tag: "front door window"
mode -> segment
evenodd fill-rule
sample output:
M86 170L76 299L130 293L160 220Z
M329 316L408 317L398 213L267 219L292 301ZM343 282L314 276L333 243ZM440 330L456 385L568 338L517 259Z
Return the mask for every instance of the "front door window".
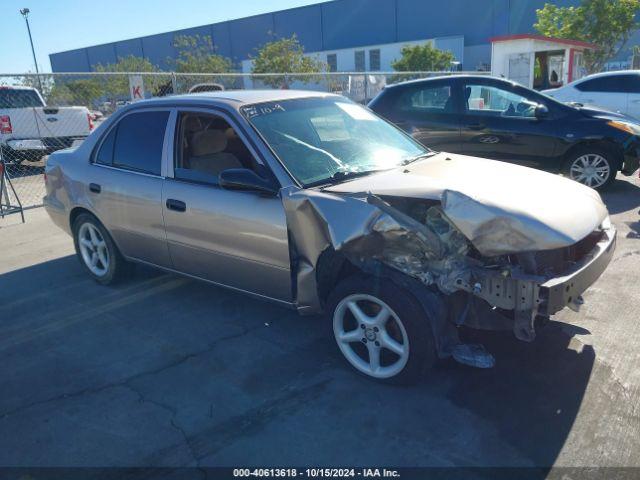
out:
M468 114L485 116L506 117L535 118L535 111L537 103L523 96L510 91L492 86L476 84L468 84L465 88L465 107Z

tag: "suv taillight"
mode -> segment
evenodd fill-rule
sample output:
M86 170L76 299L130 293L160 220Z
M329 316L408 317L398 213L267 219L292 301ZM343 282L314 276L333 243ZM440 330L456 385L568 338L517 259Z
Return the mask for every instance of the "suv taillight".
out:
M93 120L92 122L91 114L89 113L87 113L87 117L89 126L89 130L92 131L94 127Z
M11 134L12 132L11 118L7 115L2 115L4 116L0 116L0 134Z

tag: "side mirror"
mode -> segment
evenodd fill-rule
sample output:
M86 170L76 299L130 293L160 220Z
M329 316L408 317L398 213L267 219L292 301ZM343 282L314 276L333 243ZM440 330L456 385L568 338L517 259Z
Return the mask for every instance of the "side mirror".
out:
M234 168L222 171L219 175L218 181L220 186L229 190L235 190L258 191L272 194L276 194L278 190L277 186L271 181L261 177L252 170L243 168Z
M547 106L543 104L538 104L535 109L535 117L539 119L543 119L548 117L549 113L549 110Z

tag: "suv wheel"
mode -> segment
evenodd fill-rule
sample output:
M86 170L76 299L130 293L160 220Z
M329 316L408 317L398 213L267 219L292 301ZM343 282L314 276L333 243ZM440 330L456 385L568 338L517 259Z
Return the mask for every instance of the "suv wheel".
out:
M77 256L82 264L88 272L97 282L105 285L115 283L127 270L128 264L117 249L108 232L92 214L80 214L73 224L74 244Z
M347 361L361 373L376 380L393 383L407 384L414 383L420 379L428 367L432 366L436 359L436 352L428 314L412 294L395 284L390 280L358 275L346 279L339 283L328 299L328 311L332 321L334 336L339 349Z
M595 189L603 189L609 186L615 179L618 169L618 165L612 153L602 149L594 148L583 148L573 153L565 166L565 175L578 182Z

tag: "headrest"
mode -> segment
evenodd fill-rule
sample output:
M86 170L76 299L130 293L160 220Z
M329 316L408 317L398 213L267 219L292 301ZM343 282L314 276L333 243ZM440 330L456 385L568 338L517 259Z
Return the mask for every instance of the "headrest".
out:
M472 91L471 87L467 87L469 86L465 87L465 99L468 101L470 98Z
M218 153L224 151L227 145L227 138L224 132L220 130L204 130L194 134L191 147L192 155L199 156Z
M184 131L187 133L192 133L198 131L202 129L200 118L196 116L188 116L185 121L184 127Z
M234 129L230 127L225 130L225 134L228 140L233 140L237 138L237 135Z

